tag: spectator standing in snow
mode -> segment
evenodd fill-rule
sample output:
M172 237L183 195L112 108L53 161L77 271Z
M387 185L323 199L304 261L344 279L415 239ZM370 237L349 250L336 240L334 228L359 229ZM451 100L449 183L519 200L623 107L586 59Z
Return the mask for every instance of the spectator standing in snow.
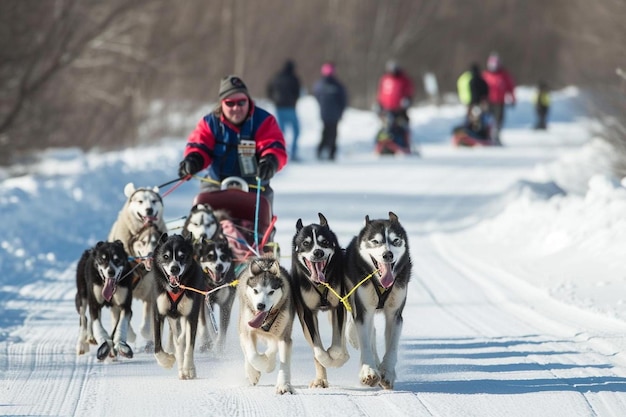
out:
M296 104L300 96L301 84L299 77L295 74L295 63L291 60L287 60L284 64L283 68L269 81L267 88L267 93L268 97L274 104L276 108L276 114L278 122L284 135L288 127L291 129L292 137L290 157L290 161L298 161L298 148L297 144L300 131L299 121L296 111Z
M379 80L377 92L377 105L380 111L381 117L390 112L403 126L408 126L409 122L407 111L413 101L414 93L414 86L413 82L395 60L389 60L386 64L384 73Z
M313 93L318 102L320 109L320 116L323 123L322 137L317 149L317 159L323 159L326 153L329 160L334 160L336 155L337 145L336 146L338 124L347 105L347 93L345 88L341 82L336 78L336 72L335 65L330 62L325 62L321 68L321 78L313 85Z
M538 87L535 98L535 107L537 119L537 122L534 129L543 130L547 129L547 118L549 110L550 104L550 97L547 85L545 82L541 81L538 83Z
M501 145L499 134L503 126L505 115L505 105L515 106L516 100L514 91L515 84L513 79L507 70L503 67L499 56L495 53L491 53L488 58L487 63L487 68L482 75L489 88L489 109L494 119L495 129L493 136L495 145Z

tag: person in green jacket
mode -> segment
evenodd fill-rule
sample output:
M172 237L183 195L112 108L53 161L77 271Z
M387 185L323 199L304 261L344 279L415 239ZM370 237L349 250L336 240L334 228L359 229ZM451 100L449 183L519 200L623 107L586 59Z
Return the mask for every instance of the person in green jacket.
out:
M482 76L479 65L476 63L472 63L469 69L460 75L457 81L457 89L460 101L468 107L468 116L473 106L485 106L488 98L489 88Z
M535 98L535 107L537 119L535 129L539 130L543 130L547 129L547 117L549 112L550 104L550 96L546 82L541 81L538 83L538 87Z

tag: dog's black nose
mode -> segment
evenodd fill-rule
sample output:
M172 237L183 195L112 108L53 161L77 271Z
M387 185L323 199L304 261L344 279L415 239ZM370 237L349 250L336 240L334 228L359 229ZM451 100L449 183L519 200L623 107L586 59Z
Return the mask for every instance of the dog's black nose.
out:
M264 311L266 306L264 303L258 303L257 306L257 311Z
M217 264L215 268L216 268L216 271L221 272L223 272L224 268L225 267L221 264Z
M153 209L151 208L147 208L146 210L146 214L149 216L153 215Z
M321 249L315 249L313 253L316 258L320 258L323 257L324 253Z
M174 275L178 275L180 272L180 267L178 265L174 265L170 268L170 272Z
M390 251L385 251L383 255L383 260L386 262L392 262L394 258L393 253Z

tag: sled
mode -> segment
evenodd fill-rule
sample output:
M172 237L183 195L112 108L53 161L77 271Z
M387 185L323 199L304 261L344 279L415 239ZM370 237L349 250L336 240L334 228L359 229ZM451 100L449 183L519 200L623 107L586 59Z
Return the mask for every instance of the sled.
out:
M255 192L248 191L248 185L243 179L236 177L231 177L223 180L221 190L211 191L203 191L197 194L193 201L193 205L200 204L207 204L214 210L223 210L228 213L239 232L239 236L244 238L250 254L260 254L273 253L277 258L279 254L278 243L270 241L274 233L274 228L277 218L272 212L271 204L266 197ZM257 197L259 204L257 211Z
M407 155L411 154L411 147L410 132L407 125L397 113L391 112L386 112L382 117L383 125L376 136L375 143L375 153L381 155L394 155L398 154Z
M479 137L474 135L465 128L460 127L454 129L452 137L452 144L457 147L475 147L492 146L492 142L489 138Z

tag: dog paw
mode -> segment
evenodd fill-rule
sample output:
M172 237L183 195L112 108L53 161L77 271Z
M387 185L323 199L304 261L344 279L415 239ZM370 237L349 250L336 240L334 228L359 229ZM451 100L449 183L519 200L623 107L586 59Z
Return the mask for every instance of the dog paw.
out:
M251 366L250 366L248 367L247 368L247 377L251 385L256 386L260 380L261 372L255 369Z
M381 378L379 372L368 365L364 365L361 367L360 376L359 374L361 384L372 387L375 387L379 382Z
M394 382L396 378L396 375L394 370L387 370L383 368L379 368L379 370L381 377L379 383L380 386L384 389L388 390L392 390L394 385Z
M77 355L82 355L88 352L89 352L89 343L83 342L79 342L77 345Z
M348 361L350 357L348 352L340 347L331 347L327 350L328 354L332 360L332 366L337 368L342 366Z
M328 380L326 379L320 378L316 378L309 384L309 388L328 388L329 386Z
M286 383L282 383L284 384L277 384L276 387L276 394L280 395L288 393L291 394L295 394L295 391L291 385L292 384Z
M184 369L180 369L179 372L179 379L184 380L188 380L195 379L196 377L196 371L195 367L191 367L191 368Z
M101 361L105 359L111 352L111 347L109 343L105 341L105 342L100 345L97 351L96 355L98 360Z
M120 341L115 345L114 349L116 353L124 357L129 359L133 357L133 352L131 348L126 342Z
M162 367L168 369L172 368L175 362L175 356L162 351L154 354L158 364Z

